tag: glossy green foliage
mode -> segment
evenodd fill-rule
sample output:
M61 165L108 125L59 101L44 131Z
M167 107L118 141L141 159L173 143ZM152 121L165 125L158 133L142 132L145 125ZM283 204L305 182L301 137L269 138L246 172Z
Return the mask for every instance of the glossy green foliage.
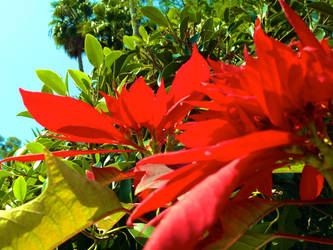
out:
M38 77L46 86L60 95L66 95L67 91L66 85L65 84L60 76L51 70L40 69L35 71Z
M233 64L239 65L243 63L243 50L246 45L250 54L254 56L253 35L256 18L260 20L265 33L287 44L296 36L277 2L268 0L207 1L203 0L175 1L160 1L160 8L135 2L137 28L139 36L132 34L130 23L131 16L127 1L103 0L95 4L88 1L55 1L53 19L51 23L54 38L59 46L63 46L70 56L79 57L85 49L88 58L94 69L90 73L71 69L64 80L52 71L38 71L43 84L41 92L68 95L68 84L74 83L79 92L77 98L103 111L108 112L105 100L101 95L100 90L114 97L138 77L143 76L148 84L156 90L162 79L169 88L177 70L190 56L194 43L198 45L199 51L203 56ZM283 232L332 238L332 205L314 205L303 207L285 207L274 210L280 202L276 202L273 206L250 205L227 212L236 219L230 221L234 227L223 241L215 244L236 249L250 249L262 246L268 249L285 249L302 246L301 242L273 238L276 232ZM101 220L93 219L83 226L73 229L75 223L69 222L65 226L74 231L62 239L69 239L57 248L68 249L96 247L98 249L141 249L153 229L149 228L140 236L140 232L145 224L139 223L133 228L128 228L125 223L127 216L124 210L108 216ZM0 204L2 209L19 209L22 203L33 204L35 198L44 197L50 188L50 179L46 174L47 165L43 162L29 163L7 163L0 172ZM90 166L98 167L113 166L122 171L129 170L143 156L139 153L105 154L72 157L65 160L60 166L75 171L75 176L84 176L86 170L91 170ZM319 38L331 37L333 28L332 3L325 1L289 1L291 7L297 11ZM277 169L274 173L273 199L299 199L298 190L300 175L303 165L296 165L289 168ZM115 146L66 142L53 138L39 135L35 142L30 143L19 150L16 154L40 153L43 146L53 151L97 148L111 149ZM127 180L110 183L109 188L113 198L115 193L121 201L128 203L122 206L129 210L132 203L139 202L134 194L133 180ZM151 144L149 131L143 131L143 145ZM327 186L326 186L320 198L333 197ZM63 192L72 192L69 181ZM73 235L92 223L95 223L76 236ZM147 215L152 219L159 211ZM24 112L19 115L29 117L29 113ZM72 3L72 13L68 7L68 3ZM253 193L254 196L262 197L261 193ZM274 209L272 213L262 216ZM61 242L57 241L52 247ZM80 193L85 192L83 187Z
M87 34L85 40L85 51L90 62L94 67L99 68L99 67L103 62L103 52L102 47L96 38L89 34Z

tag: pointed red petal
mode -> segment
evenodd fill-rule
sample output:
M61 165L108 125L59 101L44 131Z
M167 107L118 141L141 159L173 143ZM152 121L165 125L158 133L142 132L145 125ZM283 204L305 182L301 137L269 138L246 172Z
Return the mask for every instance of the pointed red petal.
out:
M320 194L323 188L324 181L324 177L318 171L318 170L311 166L305 166L303 170L299 188L300 188L299 192L301 200L313 200L317 198Z
M162 120L165 115L166 115L167 111L168 96L165 88L163 79L162 78L161 84L158 90L154 99L153 109L153 113L152 128L153 126L156 130ZM156 131L156 133L159 133L161 131ZM157 138L159 135L160 134L157 134Z
M194 147L199 147L213 145L221 141L231 139L240 135L236 130L232 124L225 120L219 119L214 119L210 120L197 122L189 122L177 127L177 128L181 130L186 130L175 138L182 143L187 147L193 148Z
M146 244L145 249L149 250L156 249L164 250L183 249L192 249L205 232L207 232L216 221L224 208L229 201L229 198L231 193L237 185L237 181L240 173L237 169L237 165L240 160L235 160L227 166L223 168L216 173L211 175L197 185L177 203L168 209Z
M86 142L94 142L99 141L99 143L108 142L110 139L122 142L127 142L123 135L112 125L110 120L87 103L68 97L59 96L43 93L35 92L31 92L20 89L21 94L25 105L36 121L49 130L53 132L67 136L72 136L80 138Z
M293 143L301 143L304 139L291 133L274 130L267 130L249 134L232 140L224 141L213 146L210 146L186 150L182 150L165 154L159 154L143 159L136 165L143 165L151 163L161 163L167 165L185 163L190 163L194 161L205 161L214 160L222 162L227 162L235 159L243 155L259 150L272 148Z
M71 157L79 155L89 154L106 153L114 153L131 152L135 152L135 150L122 150L118 149L120 150L79 150L61 151L57 151L51 152L54 156L61 157ZM1 160L0 163L1 164L4 162L10 161L29 162L43 160L45 159L44 154L33 154L29 155L25 155L9 157Z
M151 211L164 206L168 203L175 200L179 196L190 190L194 185L198 183L209 175L217 171L222 165L215 162L209 162L209 163L200 165L196 164L191 164L158 178L158 180L169 180L166 184L162 186L149 195L138 207L134 210L129 219L130 224L134 219L139 217L144 214Z
M191 58L184 64L181 67L177 72L168 95L170 96L171 100L170 100L173 104L185 96L186 96L199 89L200 89L201 83L209 80L210 75L210 71L209 66L205 59L201 56L197 49L197 45L194 45Z
M309 46L321 49L320 43L319 42L314 35L309 29L307 25L306 24L294 10L292 10L284 0L279 0L280 4L284 10L285 13L290 23L293 27L299 38L303 44L303 46Z
M127 106L130 113L134 120L137 124L146 125L151 121L152 117L152 113L154 98L155 97L154 92L146 83L143 78L144 77L139 77L133 84L130 89L126 99L123 99Z

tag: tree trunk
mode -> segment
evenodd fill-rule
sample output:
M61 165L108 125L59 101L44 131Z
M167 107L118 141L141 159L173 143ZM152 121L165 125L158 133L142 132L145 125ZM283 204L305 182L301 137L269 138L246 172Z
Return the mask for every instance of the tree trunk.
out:
M138 30L138 26L136 20L136 13L137 13L135 4L135 0L129 0L129 7L131 19L132 33L133 37L134 36L140 37Z
M78 56L79 70L83 72L84 72L82 58L82 54L79 54Z

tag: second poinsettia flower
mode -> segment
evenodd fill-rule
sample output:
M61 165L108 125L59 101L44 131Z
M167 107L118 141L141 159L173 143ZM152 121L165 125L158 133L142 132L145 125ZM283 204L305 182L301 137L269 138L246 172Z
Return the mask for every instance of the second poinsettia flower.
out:
M70 97L59 96L43 93L20 90L25 105L35 120L50 131L60 135L56 137L64 140L91 143L102 143L131 145L140 150L145 151L142 141L142 129L146 128L149 132L155 144L154 150L151 153L159 152L165 142L165 139L168 134L172 136L176 127L193 107L183 102L186 100L196 100L202 98L203 94L197 94L198 89L203 81L208 81L210 73L209 67L206 61L199 53L195 45L193 51L191 58L178 70L169 92L167 94L163 82L156 94L145 82L143 78L138 78L128 90L124 87L120 93L113 97L103 93L110 114L100 112L88 104Z

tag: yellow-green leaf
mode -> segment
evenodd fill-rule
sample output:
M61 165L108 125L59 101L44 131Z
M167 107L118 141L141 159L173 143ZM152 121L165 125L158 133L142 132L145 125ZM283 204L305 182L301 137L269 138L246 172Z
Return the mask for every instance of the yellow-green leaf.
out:
M15 116L20 116L29 118L33 118L30 113L29 111L23 111L19 113Z
M140 26L139 29L139 33L144 41L146 42L149 36L146 30L143 26Z
M48 87L53 90L60 95L64 95L65 97L67 90L65 84L60 76L51 70L40 69L35 71L39 79Z
M13 192L16 199L20 201L24 201L27 191L27 184L24 178L25 177L19 176L15 181L13 185Z
M106 232L112 228L126 213L124 211L120 211L120 212L115 213L104 218L95 223L96 227L100 230L102 230ZM128 210L130 210L133 206L132 204L128 203L121 203L122 207Z
M130 36L124 35L123 38L123 42L126 47L131 50L134 50L135 49L137 44L141 42L141 39L139 37L135 36Z
M44 147L41 143L37 142L31 142L27 144L26 147L30 152L34 154L43 153L44 151Z
M89 34L87 34L85 40L85 51L87 55L89 61L93 66L97 68L103 63L103 59L104 57L102 47L98 40L93 36Z
M91 85L91 81L89 77L84 73L78 70L73 70L69 69L68 72L75 83L83 92L88 93L89 90Z
M30 249L39 250L52 249L88 226L96 222L102 218L121 208L120 202L114 192L108 188L100 185L99 183L89 180L75 172L60 160L47 151L45 154L48 177L48 186L44 192L34 200L19 207L10 210L0 211L0 240L0 249Z
M12 175L12 173L5 170L0 169L0 178L2 178L7 177Z
M114 62L116 60L123 54L122 51L116 50L109 52L105 59L105 67L107 68L111 66Z

